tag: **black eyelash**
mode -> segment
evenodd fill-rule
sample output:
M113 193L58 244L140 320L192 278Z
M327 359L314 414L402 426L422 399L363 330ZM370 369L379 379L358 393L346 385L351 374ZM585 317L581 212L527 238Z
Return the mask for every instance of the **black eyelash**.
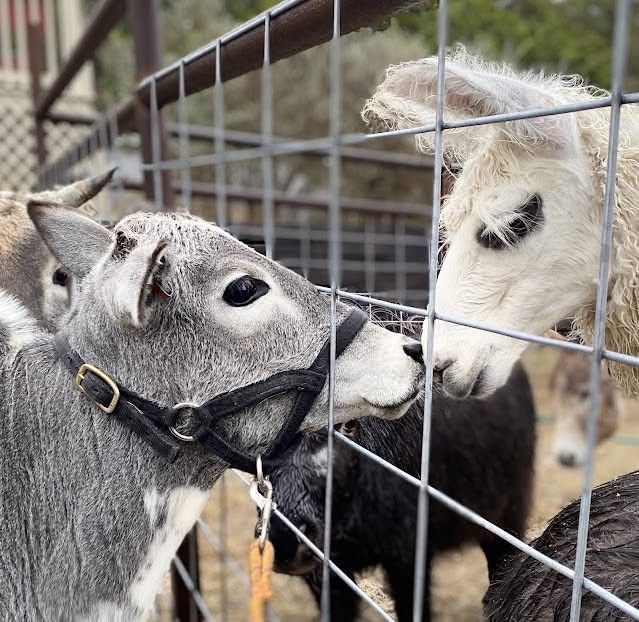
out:
M495 250L500 250L514 245L537 227L543 222L543 203L539 194L533 194L524 205L517 210L516 215L510 222L508 230L505 232L503 238L484 228L477 232L477 241L482 247Z

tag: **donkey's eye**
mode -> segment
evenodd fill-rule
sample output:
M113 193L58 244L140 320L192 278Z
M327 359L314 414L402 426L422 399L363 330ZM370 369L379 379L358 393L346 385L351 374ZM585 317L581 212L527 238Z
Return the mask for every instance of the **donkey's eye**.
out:
M226 288L223 295L223 299L229 304L233 306L244 306L253 302L264 295L269 292L269 287L264 281L245 275L231 282Z
M509 221L508 226L504 228L504 231L499 235L485 228L480 230L477 234L477 240L482 247L486 248L499 250L504 248L513 246L543 222L542 199L538 194L533 194L524 205L518 208L513 219Z
M61 286L66 286L68 282L68 278L69 276L67 272L63 269L59 267L53 274L52 280L53 284Z

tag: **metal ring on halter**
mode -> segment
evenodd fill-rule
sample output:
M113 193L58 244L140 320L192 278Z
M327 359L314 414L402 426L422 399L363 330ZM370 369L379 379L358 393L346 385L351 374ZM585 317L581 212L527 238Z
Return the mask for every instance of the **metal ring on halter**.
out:
M177 438L185 442L194 442L194 436L185 435L177 431L174 426L169 426L169 431ZM189 402L183 402L176 404L173 408L176 410L181 410L189 408L194 409L199 408L199 405Z

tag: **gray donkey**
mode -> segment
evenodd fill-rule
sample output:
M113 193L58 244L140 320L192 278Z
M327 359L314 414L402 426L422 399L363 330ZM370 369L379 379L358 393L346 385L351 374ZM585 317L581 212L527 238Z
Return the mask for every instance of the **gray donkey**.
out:
M90 200L98 194L111 179L115 169L105 173L55 190L32 194L8 192L0 192L0 288L15 295L37 319L50 328L54 327L61 316L68 308L70 301L70 284L68 275L50 253L28 217L26 207L28 200L46 200L76 209L83 209Z
M297 429L312 430L325 426L328 398L327 340L330 332L330 301L303 278L257 253L209 222L181 214L134 214L110 231L76 212L32 201L27 212L54 256L82 283L61 331L53 337L42 331L24 307L0 291L0 618L4 620L142 620L150 611L162 579L177 548L203 507L209 490L229 465L250 467L257 453L272 457L287 446ZM335 418L338 423L369 414L391 419L403 415L419 393L423 378L420 344L371 324L350 307L337 303Z

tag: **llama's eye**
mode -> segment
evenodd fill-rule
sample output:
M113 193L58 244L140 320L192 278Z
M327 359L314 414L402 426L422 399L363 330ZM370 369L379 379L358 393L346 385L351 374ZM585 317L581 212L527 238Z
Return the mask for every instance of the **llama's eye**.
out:
M52 280L53 284L61 286L67 286L69 276L65 269L59 268L53 274Z
M264 295L269 292L269 287L264 281L245 275L231 282L226 288L223 295L223 299L229 304L233 306L244 306L253 302Z
M481 246L488 249L498 250L502 249L506 247L506 243L503 239L493 232L489 230L484 229L479 231L477 238L478 241Z
M543 222L542 199L538 194L533 194L516 212L513 218L500 236L490 230L483 228L477 234L477 241L482 247L497 250L513 246Z

